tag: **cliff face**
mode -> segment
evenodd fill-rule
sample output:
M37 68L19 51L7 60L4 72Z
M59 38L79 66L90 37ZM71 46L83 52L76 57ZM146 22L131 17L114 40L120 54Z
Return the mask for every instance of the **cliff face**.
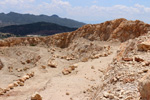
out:
M1 47L4 46L23 45L36 45L40 44L49 46L51 45L55 45L62 48L68 47L68 46L74 39L79 38L81 37L92 41L94 40L107 41L115 39L117 39L122 42L126 41L127 40L132 39L134 38L142 35L148 33L149 30L150 32L150 25L145 23L138 20L134 21L129 21L125 19L121 18L122 19L111 20L113 21L107 21L103 23L99 24L97 24L91 25L93 24L86 25L80 28L75 31L66 33L57 34L52 36L42 37L33 37L15 38L10 38L3 40L0 41L0 45Z
M75 32L77 33L82 37L92 40L103 40L105 41L113 39L118 39L122 42L126 41L126 40L134 38L144 34L148 32L149 30L150 32L150 26L149 24L145 24L145 23L138 20L134 21L129 21L125 19L121 18L122 19L111 20L113 21L107 21L103 23L94 25L86 25L82 27L76 31Z

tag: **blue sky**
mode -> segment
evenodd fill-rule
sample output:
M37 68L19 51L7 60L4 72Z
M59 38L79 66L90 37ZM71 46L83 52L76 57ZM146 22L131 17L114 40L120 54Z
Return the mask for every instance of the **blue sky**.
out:
M96 23L100 23L108 20L112 20L118 18L125 18L131 20L137 20L135 19L141 20L147 23L150 23L150 0L1 0L0 3L0 8L1 6L0 12L8 13L8 12L12 11L20 13L29 13L38 15L41 14L50 15L48 16L55 14L59 15L60 17L67 18L75 19L76 20L87 23L92 23L92 24Z

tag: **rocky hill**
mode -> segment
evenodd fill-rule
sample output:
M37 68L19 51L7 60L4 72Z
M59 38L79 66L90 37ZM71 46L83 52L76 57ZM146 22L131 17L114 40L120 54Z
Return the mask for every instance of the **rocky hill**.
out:
M149 33L150 29L150 25L140 21L129 21L125 19L115 19L117 20L108 21L100 24L92 25L86 25L72 32L57 34L51 36L43 37L33 37L11 38L0 40L0 79L1 77L0 86L0 100L67 100L150 100L150 94L149 90L150 84L150 69L149 71L150 63L150 58L149 60L150 52L150 37Z
M56 45L56 46L64 48L69 46L70 43L72 43L72 41L78 38L82 38L81 37L91 41L97 40L102 41L106 41L117 40L121 42L123 42L127 40L136 38L137 37L145 34L149 32L147 31L150 31L150 25L138 20L134 21L129 21L125 19L121 18L122 19L111 20L113 21L107 21L103 23L99 24L97 24L91 25L93 24L86 25L80 28L75 31L67 33L56 34L56 35L51 36L47 37L29 38L14 38L8 39L1 41L0 40L0 45L3 45L3 43L7 43L9 46L9 43L14 45L31 44L29 43L33 44L32 42L33 40L35 44L42 43L44 42L47 46L47 44L52 45ZM45 42L46 40L46 44ZM20 42L17 42L18 41ZM25 42L27 43L24 43Z
M21 37L28 35L38 35L43 36L52 35L58 33L68 32L76 30L76 28L71 28L59 25L52 23L40 22L35 23L22 25L14 25L3 27L0 28L0 32L5 33L9 33L13 34L17 36L23 36Z
M66 18L62 18L56 15L49 16L45 15L41 15L25 14L20 14L15 12L11 12L7 14L3 13L0 13L0 27L3 26L13 25L28 24L39 22L46 22L53 23L64 26L73 28L77 28L82 26L86 24L81 22L80 22L70 19Z

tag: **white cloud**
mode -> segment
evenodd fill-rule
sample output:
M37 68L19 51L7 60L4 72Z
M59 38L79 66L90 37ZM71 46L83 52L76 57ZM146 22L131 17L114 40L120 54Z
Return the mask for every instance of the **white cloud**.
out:
M11 8L12 8L19 12L26 13L40 14L44 14L48 15L57 14L62 17L66 17L74 19L85 22L99 22L113 19L118 18L124 18L137 20L136 19L142 20L146 22L150 22L150 17L149 19L150 13L150 7L146 7L142 5L138 4L133 5L135 6L116 5L109 7L105 7L94 5L88 7L76 6L72 6L69 2L62 0L51 0L48 2L43 2L45 1L35 5L31 3L33 2L37 2L34 0L5 0L2 2L1 0L0 5L4 5L0 11L5 10L3 11L8 10L8 4L10 9ZM96 1L98 0L95 0L93 3ZM19 6L16 6L17 5Z
M13 5L15 5L21 3L26 3L31 2L29 3L36 1L34 0L2 0L4 1L0 1L0 5L10 5L8 4Z

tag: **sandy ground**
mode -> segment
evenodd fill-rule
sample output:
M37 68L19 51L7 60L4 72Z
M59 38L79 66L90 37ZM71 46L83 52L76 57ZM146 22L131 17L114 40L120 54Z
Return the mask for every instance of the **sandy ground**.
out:
M54 48L34 47L17 47L5 48L1 48L1 53L0 55L3 62L5 66L0 72L0 77L1 79L0 84L0 88L7 87L7 85L13 82L19 78L17 75L22 76L27 73L31 72L35 73L34 77L28 80L24 83L24 86L20 86L16 87L5 94L0 96L0 100L30 100L31 95L37 92L42 96L43 100L90 100L91 94L93 94L98 87L103 83L102 79L105 72L116 55L116 52L119 46L116 44L105 42L94 42L102 46L106 45L111 47L111 49L112 53L109 55L105 57L100 57L96 59L90 59L90 58L86 61L84 62L80 60L80 58L73 60L69 61L65 59L61 59L60 56L66 55L70 53L65 49L56 48L53 53L52 51L50 50ZM63 69L71 65L75 65L78 67L68 75L63 75L62 73ZM36 58L37 56L41 57L39 61L34 63L34 62L27 64L27 63L23 65L19 62L24 61L30 58ZM52 68L46 65L49 59L54 59L57 64L57 68ZM20 72L18 72L14 69L19 68L24 68L25 66L29 66L29 70ZM9 72L8 69L9 66L13 66L13 72ZM45 70L40 66L46 66ZM17 56L18 52L20 52L20 56Z

